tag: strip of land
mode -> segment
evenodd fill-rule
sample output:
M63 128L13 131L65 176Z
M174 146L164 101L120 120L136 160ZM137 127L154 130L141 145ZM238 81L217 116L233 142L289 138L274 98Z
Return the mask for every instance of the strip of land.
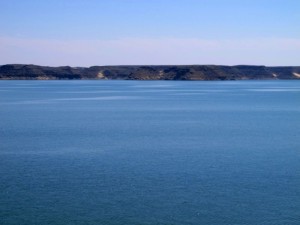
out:
M73 79L107 79L111 80L115 79L124 80L264 80L287 79L300 79L300 66L287 66L277 67L255 66L245 65L231 66L209 65L183 65L179 66L173 65L151 66L103 66L81 67L71 67L67 66L59 67L51 67L34 65L14 64L9 64L0 66L0 79L5 80L42 80Z

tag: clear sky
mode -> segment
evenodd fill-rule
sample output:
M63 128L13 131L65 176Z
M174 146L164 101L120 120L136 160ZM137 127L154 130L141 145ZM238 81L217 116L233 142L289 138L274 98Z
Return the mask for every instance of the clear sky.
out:
M67 65L74 66L109 65L200 64L221 64L230 65L245 64L268 65L300 65L300 0L294 0L0 0L0 64L17 63L35 64L55 66Z

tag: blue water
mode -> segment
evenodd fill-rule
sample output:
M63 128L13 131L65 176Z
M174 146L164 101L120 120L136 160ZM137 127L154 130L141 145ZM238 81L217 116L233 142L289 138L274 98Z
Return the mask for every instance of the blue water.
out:
M207 82L155 81L0 81L0 225L7 225L99 225L279 225L300 225L300 81L239 81Z

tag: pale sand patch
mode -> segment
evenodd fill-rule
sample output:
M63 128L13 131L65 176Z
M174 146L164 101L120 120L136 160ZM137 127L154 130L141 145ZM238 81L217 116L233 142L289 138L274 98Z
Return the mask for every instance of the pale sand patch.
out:
M105 77L104 75L101 71L97 74L97 78L102 79L106 78Z
M163 70L159 71L159 76L163 76L164 74Z
M37 80L49 80L52 79L46 76L39 76L38 75Z
M292 74L298 78L300 78L300 74L298 73L294 73Z

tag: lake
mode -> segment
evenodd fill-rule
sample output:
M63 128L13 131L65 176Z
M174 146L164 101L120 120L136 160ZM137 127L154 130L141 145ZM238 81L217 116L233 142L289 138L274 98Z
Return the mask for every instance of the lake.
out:
M87 225L226 225L300 225L300 81L92 81L0 81L0 225Z

